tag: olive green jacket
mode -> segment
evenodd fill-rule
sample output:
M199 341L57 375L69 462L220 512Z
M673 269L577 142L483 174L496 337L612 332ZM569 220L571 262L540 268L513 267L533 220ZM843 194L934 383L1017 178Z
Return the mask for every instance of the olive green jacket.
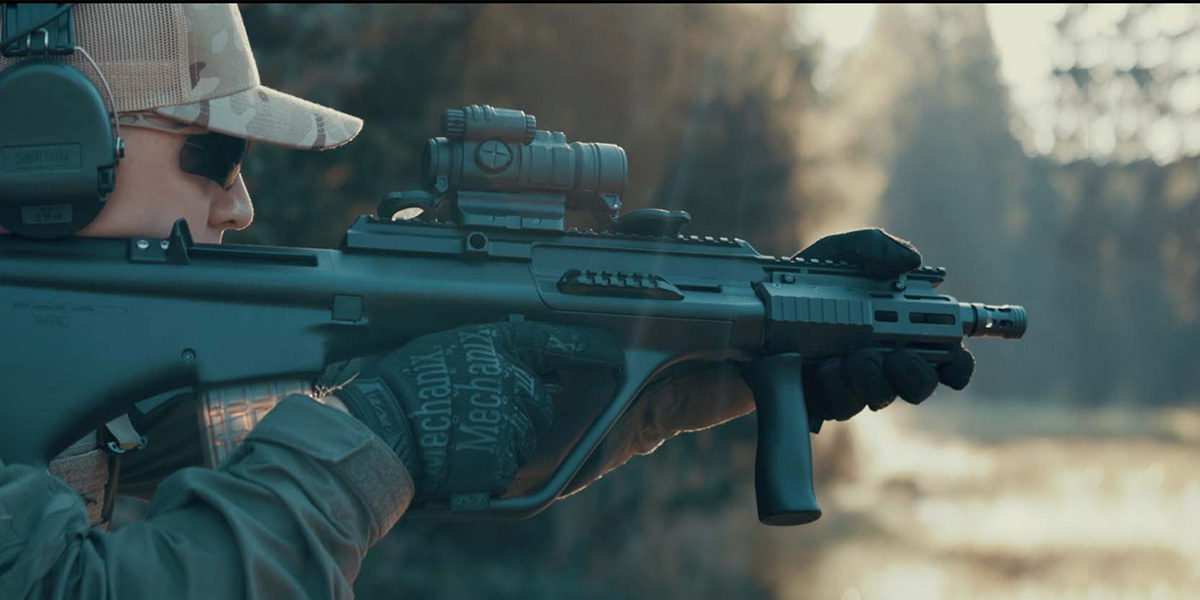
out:
M147 519L110 532L89 528L88 515L78 494L44 469L20 465L0 466L0 598L160 599L223 598L352 598L352 584L367 550L394 525L411 500L414 488L409 474L385 443L352 417L302 396L284 398L217 469L185 468L164 480L151 500Z

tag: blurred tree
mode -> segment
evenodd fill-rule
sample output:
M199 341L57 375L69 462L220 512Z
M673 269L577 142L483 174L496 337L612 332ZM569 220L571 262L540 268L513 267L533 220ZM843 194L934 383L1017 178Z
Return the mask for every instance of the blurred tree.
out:
M1200 184L1196 167L1200 144L1200 71L1196 70L1200 60L1200 8L1187 5L1070 5L1056 24L1058 35L1053 76L1056 92L1055 146L1049 156L1059 164L1055 178L1066 200L1062 242L1077 301L1067 317L1072 321L1078 358L1073 368L1080 400L1126 399L1158 403L1200 397L1197 338L1200 334L1195 297L1200 291Z
M998 75L995 51L982 7L881 6L872 36L846 63L817 114L828 133L833 168L825 194L855 196L877 203L878 220L920 247L927 261L947 266L952 290L961 297L1012 300L1028 307L1034 323L1022 344L974 344L980 367L970 391L973 395L1071 398L1082 405L1110 401L1169 402L1198 397L1198 322L1195 298L1200 290L1200 185L1192 157L1163 165L1153 161L1154 126L1147 122L1130 129L1107 117L1111 112L1180 111L1194 70L1179 61L1191 51L1194 27L1166 33L1147 24L1167 8L1134 7L1109 30L1097 25L1092 9L1070 8L1058 26L1063 55L1079 63L1059 66L1060 140L1051 156L1028 157L1014 137L1013 126L1021 131L1021 115L1014 114ZM1116 122L1119 154L1087 141ZM1131 48L1137 62L1119 67L1124 46ZM1132 85L1142 91L1126 97L1109 93ZM1113 45L1111 54L1100 53L1097 38Z
M818 204L801 177L800 119L812 94L810 51L793 37L791 10L784 7L648 6L381 6L306 5L303 10L275 5L247 5L243 12L264 80L286 91L348 111L367 121L362 135L342 150L312 154L257 147L246 171L260 210L260 226L230 237L230 241L333 246L354 215L371 212L383 192L415 185L422 140L437 135L436 120L444 108L473 103L518 108L537 115L540 128L567 132L570 139L616 143L626 148L631 164L626 206L634 208L658 204L693 212L695 232L742 236L770 252L790 254L798 249L797 217L801 209Z
M1048 387L1058 376L1050 359L1055 326L1038 318L1052 311L1053 298L1040 286L1052 277L1053 269L1029 241L1049 234L1056 205L1048 171L1031 162L1011 133L1008 94L998 77L997 58L982 6L910 6L880 5L873 34L847 62L831 90L827 111L832 119L846 122L843 152L852 168L836 184L842 189L863 194L877 203L877 221L918 246L927 262L949 268L948 288L961 298L1003 299L1026 304L1036 323L1022 344L970 344L981 364L970 390L977 395L1015 394Z
M1051 153L1060 163L1083 159L1128 163L1150 157L1160 166L1200 152L1200 76L1200 6L1177 4L1132 4L1096 5L1070 4L1055 25L1057 33L1052 80L1056 90L1055 104L1059 118L1055 126L1055 144Z

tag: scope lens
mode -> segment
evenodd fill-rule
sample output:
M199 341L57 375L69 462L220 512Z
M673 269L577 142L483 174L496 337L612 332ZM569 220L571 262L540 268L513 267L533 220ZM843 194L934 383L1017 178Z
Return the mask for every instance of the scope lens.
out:
M573 142L570 147L576 153L577 181L575 194L583 197L586 202L607 196L619 197L623 194L627 179L627 159L624 150L619 146L611 144L584 142Z

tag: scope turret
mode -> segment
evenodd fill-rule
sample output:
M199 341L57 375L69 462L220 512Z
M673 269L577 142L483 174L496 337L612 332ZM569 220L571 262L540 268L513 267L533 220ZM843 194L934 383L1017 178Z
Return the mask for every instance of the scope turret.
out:
M459 109L449 109L443 112L441 127L442 135L450 140L461 140L478 142L490 139L528 144L533 141L536 128L536 118L519 110L507 109L497 109L490 106L473 105Z

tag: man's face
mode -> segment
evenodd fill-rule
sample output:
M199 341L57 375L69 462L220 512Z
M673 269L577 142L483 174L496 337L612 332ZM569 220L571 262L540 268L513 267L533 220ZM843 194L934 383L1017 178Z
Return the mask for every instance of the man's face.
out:
M240 230L250 225L253 218L253 205L240 175L228 192L209 179L183 172L179 166L179 155L186 137L143 128L127 127L121 129L127 152L116 169L116 185L97 218L76 235L80 236L113 238L144 237L167 237L174 222L180 218L186 219L193 238L198 243L220 243L224 231L228 229Z

